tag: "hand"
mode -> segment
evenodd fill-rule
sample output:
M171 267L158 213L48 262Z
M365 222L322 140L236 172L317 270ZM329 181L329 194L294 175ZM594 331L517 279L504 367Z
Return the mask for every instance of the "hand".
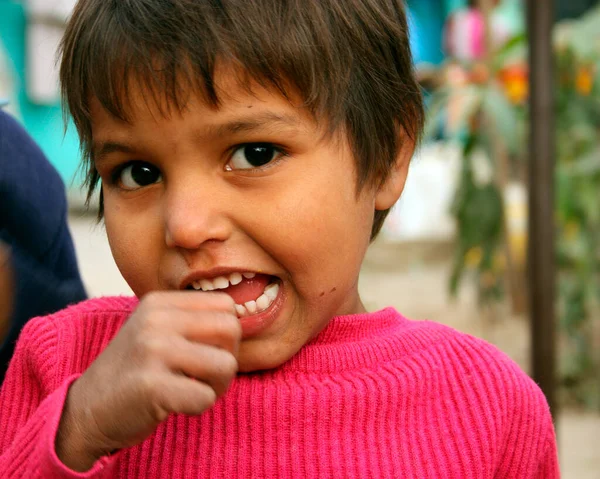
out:
M198 415L213 405L218 397L222 395L237 372L237 356L241 335L241 327L235 312L233 300L227 294L188 292L164 292L150 294L143 299L134 314L129 318L116 337L90 367L70 388L56 439L56 453L63 463L74 470L82 472L90 469L95 461L113 451L138 444L152 434L160 423L166 420L170 413Z
M10 261L10 251L1 240L0 243L0 344L2 344L10 328L10 321L12 312L14 297L13 274Z

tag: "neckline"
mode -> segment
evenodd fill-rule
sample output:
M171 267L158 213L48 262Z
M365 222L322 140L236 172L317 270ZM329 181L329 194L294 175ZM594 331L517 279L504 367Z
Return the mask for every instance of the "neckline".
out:
M393 308L387 308L374 312L334 317L320 334L308 343L291 359L275 370L272 374L287 373L323 373L346 372L367 368L378 368L385 363L398 360L416 351L424 349L441 338L447 336L451 330L441 325L427 321L412 321L405 318Z
M330 344L349 343L360 341L365 339L379 336L392 330L396 329L404 323L409 323L409 321L398 313L394 308L389 307L373 312L369 312L339 316L332 318L325 328L314 338L308 342L306 346L321 346Z

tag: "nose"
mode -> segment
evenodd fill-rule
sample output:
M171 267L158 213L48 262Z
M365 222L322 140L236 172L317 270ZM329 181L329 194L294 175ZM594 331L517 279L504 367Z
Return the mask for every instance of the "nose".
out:
M223 242L227 240L231 233L231 224L226 211L226 200L223 196L209 190L206 184L200 185L196 182L189 181L165 190L166 200L164 206L166 243L168 247L189 250L196 250L206 243Z

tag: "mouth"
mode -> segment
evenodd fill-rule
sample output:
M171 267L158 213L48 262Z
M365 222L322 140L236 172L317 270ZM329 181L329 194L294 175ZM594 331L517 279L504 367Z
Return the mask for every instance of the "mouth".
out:
M212 278L203 278L193 281L186 286L185 290L193 290L202 292L215 291L226 293L234 300L236 312L239 318L243 318L255 315L268 311L272 307L279 295L281 286L281 280L275 276L251 272L234 272L226 275L222 275Z

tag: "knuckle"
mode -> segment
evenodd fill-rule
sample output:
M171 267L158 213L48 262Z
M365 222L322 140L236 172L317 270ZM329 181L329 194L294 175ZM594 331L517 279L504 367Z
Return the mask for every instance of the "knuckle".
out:
M162 329L165 323L163 315L159 312L153 311L145 314L141 322L141 330L151 335Z
M142 344L143 351L145 355L150 358L154 358L161 357L165 349L164 340L160 337L152 335L145 335Z
M168 415L172 412L171 406L171 402L168 396L165 392L165 388L163 388L158 385L156 377L151 374L143 374L140 378L139 390L141 395L149 406L149 412L152 422L160 423L167 419Z
M152 291L145 295L141 302L140 306L152 309L162 304L164 293L157 291Z
M139 393L141 397L151 398L151 399L156 397L159 390L160 392L160 388L157 388L156 382L156 378L153 374L145 373L139 375L138 380L138 385Z
M162 339L153 334L146 332L137 335L132 345L132 349L135 360L136 358L142 364L147 364L148 360L161 357L164 349L164 347Z
M161 423L165 421L168 417L171 412L179 412L174 410L168 399L166 399L162 401L157 401L152 404L152 409L151 413L153 420L157 422L157 423Z
M237 374L238 370L238 362L232 354L225 354L222 360L220 370L221 368L221 374L225 377L231 379Z

